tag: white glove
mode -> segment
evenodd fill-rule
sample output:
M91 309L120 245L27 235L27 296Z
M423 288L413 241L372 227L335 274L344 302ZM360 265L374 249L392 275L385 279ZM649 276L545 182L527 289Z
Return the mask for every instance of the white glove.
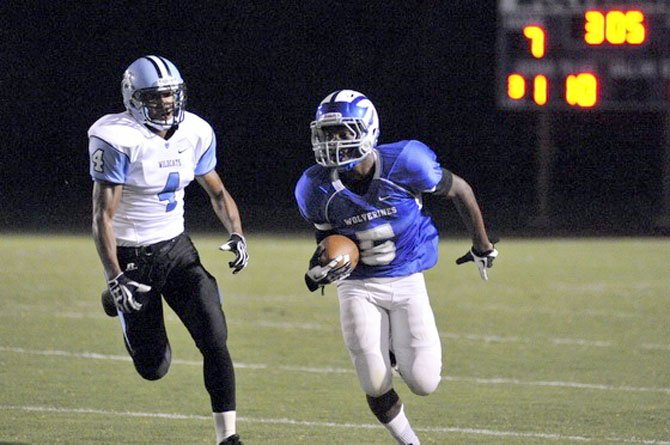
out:
M128 313L139 311L143 305L138 299L139 294L143 294L150 291L151 287L129 279L124 273L121 273L111 280L108 281L109 290L116 306L121 312Z
M467 253L456 260L456 264L459 265L470 261L474 262L478 269L480 275L483 280L488 281L488 276L487 269L492 267L494 259L498 256L498 251L494 248L490 250L482 252L477 251L473 246Z
M322 267L318 262L320 252L318 248L310 263L310 267L305 276L305 281L308 288L312 292L319 288L331 283L347 278L352 272L351 261L348 255L342 255L338 256ZM342 264L338 266L341 262Z
M233 269L233 275L239 272L247 266L249 259L246 240L243 236L237 233L232 233L228 241L218 248L222 251L230 251L236 254L235 260L229 262L229 267Z

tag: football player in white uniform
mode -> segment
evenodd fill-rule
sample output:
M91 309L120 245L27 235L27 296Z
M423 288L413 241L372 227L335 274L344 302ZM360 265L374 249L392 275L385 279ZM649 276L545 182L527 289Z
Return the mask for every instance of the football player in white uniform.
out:
M422 196L429 193L444 196L454 201L473 239L473 248L457 260L457 264L474 261L483 279L488 279L487 269L491 267L497 251L488 237L482 216L471 187L461 178L440 166L432 150L417 140L405 140L377 146L379 122L375 107L365 95L351 90L339 90L330 94L321 102L311 125L313 150L317 164L307 169L296 185L295 194L301 215L316 228L316 242L335 232L355 241L360 251L360 261L354 270L349 264L320 266L317 261L320 251L318 246L305 277L307 286L312 291L333 282L337 283L342 334L370 409L398 443L418 445L419 441L405 414L403 405L392 384L394 366L412 392L418 395L428 395L436 389L441 379L441 344L422 273L437 263L438 231L422 204Z
M185 110L186 90L183 79L175 65L164 57L148 55L133 62L124 73L121 85L125 112L105 115L92 125L88 132L91 176L93 180L92 232L109 288L103 295L103 308L109 316L119 316L125 345L139 374L147 380L160 379L167 373L171 359L171 350L164 324L162 298L171 307L183 322L204 357L204 384L210 398L218 444L241 444L236 428L235 379L233 365L227 346L227 325L216 280L202 265L194 245L184 230L184 188L195 179L208 193L214 211L231 237L219 249L234 252L235 258L229 264L235 274L246 267L249 258L238 207L216 172L216 138L211 126L201 118Z

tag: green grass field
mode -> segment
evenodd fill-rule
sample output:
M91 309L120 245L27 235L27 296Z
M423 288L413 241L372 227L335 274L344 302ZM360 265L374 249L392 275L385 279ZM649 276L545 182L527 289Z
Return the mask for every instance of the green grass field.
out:
M398 378L395 384L423 444L526 444L587 443L670 444L670 239L654 239L504 240L498 245L500 253L488 283L481 281L474 265L456 266L453 261L469 247L467 240L443 240L439 265L425 274L443 343L443 382L435 393L427 397L413 396ZM99 294L105 283L92 240L84 236L0 236L0 443L5 444L213 444L212 422L198 353L180 322L168 309L166 322L173 350L173 364L167 376L158 382L143 381L134 371L123 346L117 319L106 318L99 305ZM340 336L335 289L328 289L324 295L307 293L301 277L313 248L310 238L250 235L251 264L236 277L228 272L229 256L216 250L225 237L192 236L208 269L219 279L230 330L230 349L237 367L239 431L247 444L393 444L369 412Z

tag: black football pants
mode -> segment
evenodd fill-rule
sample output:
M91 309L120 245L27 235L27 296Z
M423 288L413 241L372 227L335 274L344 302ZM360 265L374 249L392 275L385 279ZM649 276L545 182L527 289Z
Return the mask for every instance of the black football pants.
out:
M151 292L139 295L139 301L144 304L141 311L120 315L125 344L137 371L144 378L150 380L160 379L167 373L171 358L171 351L165 327L161 295L184 324L204 358L204 384L210 396L213 413L235 410L235 379L233 365L227 346L227 326L225 316L222 310L220 296L215 278L204 269L193 243L185 233L173 239L142 247L117 247L117 255L123 271L131 279L151 286Z

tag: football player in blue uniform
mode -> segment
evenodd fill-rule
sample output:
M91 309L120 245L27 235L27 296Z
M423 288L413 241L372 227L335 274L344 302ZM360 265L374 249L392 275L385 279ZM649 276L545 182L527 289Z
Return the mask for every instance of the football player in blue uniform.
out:
M322 249L318 244L305 277L307 287L313 291L335 281L337 286L342 334L370 409L398 443L416 445L420 443L405 414L403 404L392 385L393 369L397 371L413 393L425 396L435 391L441 379L441 345L422 272L434 266L438 258L438 230L423 206L423 194L443 195L454 202L472 237L472 249L457 260L458 264L473 261L484 281L498 253L487 234L481 212L471 188L464 180L441 166L430 148L415 139L378 145L379 121L375 107L365 95L351 90L339 90L328 95L319 105L311 129L312 146L317 164L307 169L296 184L295 195L301 215L315 227L317 244L328 235L335 233L347 236L357 244L360 254L359 264L352 270L350 262L340 266L338 258L325 265L318 262Z
M158 380L167 373L171 359L171 350L164 324L162 298L183 322L204 357L204 384L209 393L218 444L241 444L236 431L236 401L234 368L227 346L227 325L216 280L202 265L192 241L184 231L184 189L194 178L208 193L214 211L231 237L219 249L234 252L235 258L229 264L235 274L247 266L248 254L238 207L216 172L216 138L211 126L201 118L185 110L186 90L182 77L174 64L163 57L149 55L135 60L125 72L121 83L125 112L105 115L92 125L88 132L89 139L90 173L93 180L93 236L108 284L108 291L103 292L103 306L107 315L119 317L125 345L139 374L147 380Z

